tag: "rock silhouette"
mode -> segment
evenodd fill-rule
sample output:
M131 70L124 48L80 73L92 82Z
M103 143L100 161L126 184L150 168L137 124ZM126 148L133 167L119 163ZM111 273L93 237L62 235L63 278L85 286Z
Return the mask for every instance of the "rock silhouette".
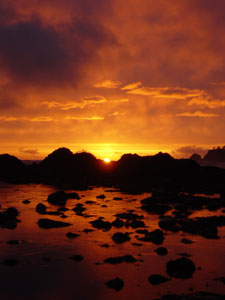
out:
M217 167L203 167L193 160L189 159L175 159L167 153L161 153L151 156L140 156L136 154L124 154L117 162L111 162L106 169L104 161L95 158L91 153L84 152L73 154L68 148L59 148L51 153L42 161L39 164L25 165L17 158L6 154L0 155L0 162L1 166L0 175L0 180L9 182L20 183L39 183L59 185L66 184L71 184L76 189L86 189L91 185L118 186L121 190L136 193L147 191L151 191L156 188L166 189L170 188L170 192L178 190L200 192L199 189L212 192L225 193L224 183L225 179L225 170ZM163 214L169 207L169 203L156 203L153 199L148 203L143 203L143 208L150 212L154 212L158 214ZM224 148L212 150L203 160L219 155L217 160L222 160L225 151ZM62 202L66 202L65 198Z
M169 276L182 279L186 279L191 278L196 269L195 265L191 260L184 257L183 257L176 260L170 260L168 263L167 261L166 270Z
M117 277L113 279L108 281L108 282L105 283L108 287L114 289L115 291L119 291L123 288L124 284L123 280Z

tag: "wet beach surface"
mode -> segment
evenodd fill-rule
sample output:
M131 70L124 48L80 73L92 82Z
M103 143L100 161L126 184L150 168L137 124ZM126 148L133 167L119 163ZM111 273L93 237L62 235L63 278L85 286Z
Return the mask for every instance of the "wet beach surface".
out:
M65 193L77 193L79 197L66 200L65 205L57 205L51 204L47 201L48 195L57 191L54 187L42 185L20 185L0 184L0 197L1 213L10 207L15 207L20 214L15 218L22 222L17 222L14 229L0 228L0 298L4 300L21 300L32 299L36 300L87 299L159 299L168 294L193 294L199 291L210 293L225 294L225 257L224 253L225 245L225 225L215 227L219 230L214 233L215 225L212 226L212 232L205 231L192 234L190 228L186 229L186 219L201 218L211 216L225 216L224 207L210 205L220 198L219 194L207 196L207 205L201 205L192 209L180 208L173 214L175 204L164 203L160 207L152 205L150 200L144 202L144 210L141 201L149 198L151 194L144 194L134 195L122 193L118 190L101 187L96 187L85 191L69 190ZM181 263L193 263L195 267L187 265L187 273L181 274L176 272L176 265L171 272L169 261ZM169 230L159 226L159 221L172 221L174 226L179 226L179 230ZM189 299L208 299L206 294L196 298ZM194 200L205 195L195 195ZM174 214L179 221L174 223ZM44 205L36 209L39 202Z

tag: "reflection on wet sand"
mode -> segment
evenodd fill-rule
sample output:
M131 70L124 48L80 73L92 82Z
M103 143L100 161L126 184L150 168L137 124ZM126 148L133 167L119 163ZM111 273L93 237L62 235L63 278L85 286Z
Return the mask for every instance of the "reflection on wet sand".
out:
M200 233L185 231L187 219L224 215L222 208L211 210L209 200L203 201L204 195L187 196L181 195L183 203L197 201L202 204L197 208L189 205L188 216L183 217L188 211L175 203L158 203L154 206L152 200L155 195L147 194L133 195L121 193L117 190L99 187L83 191L75 191L69 190L65 192L69 195L63 204L57 205L47 200L49 195L56 192L56 188L42 185L13 185L1 184L0 192L1 213L14 206L20 214L16 217L20 221L14 229L0 228L0 253L1 299L12 300L21 300L32 299L36 300L89 299L158 299L165 294L188 294L197 291L224 293L224 282L217 278L224 278L224 267L225 263L224 250L225 242L224 237L225 233L223 224L218 225L217 238L212 240L211 236L206 238ZM179 230L168 230L168 226L174 222L174 217ZM163 220L165 228L159 227ZM165 205L170 206L165 211ZM218 194L215 198L219 199Z

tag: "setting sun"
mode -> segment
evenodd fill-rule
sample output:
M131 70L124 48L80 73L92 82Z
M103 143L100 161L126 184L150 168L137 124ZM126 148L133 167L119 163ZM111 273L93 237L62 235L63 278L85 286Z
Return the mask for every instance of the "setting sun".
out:
M106 163L110 163L112 161L108 158L104 158L104 162Z

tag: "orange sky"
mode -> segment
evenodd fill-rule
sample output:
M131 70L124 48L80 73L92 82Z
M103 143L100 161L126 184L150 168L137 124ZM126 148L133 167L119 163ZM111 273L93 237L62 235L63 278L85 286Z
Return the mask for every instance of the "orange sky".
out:
M201 154L210 147L225 144L225 0L141 0L32 0L0 0L0 153L8 152L24 159L41 158L58 147L65 146L75 152L82 150L90 151L102 158L106 156L116 159L125 152L137 152L141 154L152 154L160 150L169 151L176 156L187 156L195 150Z

